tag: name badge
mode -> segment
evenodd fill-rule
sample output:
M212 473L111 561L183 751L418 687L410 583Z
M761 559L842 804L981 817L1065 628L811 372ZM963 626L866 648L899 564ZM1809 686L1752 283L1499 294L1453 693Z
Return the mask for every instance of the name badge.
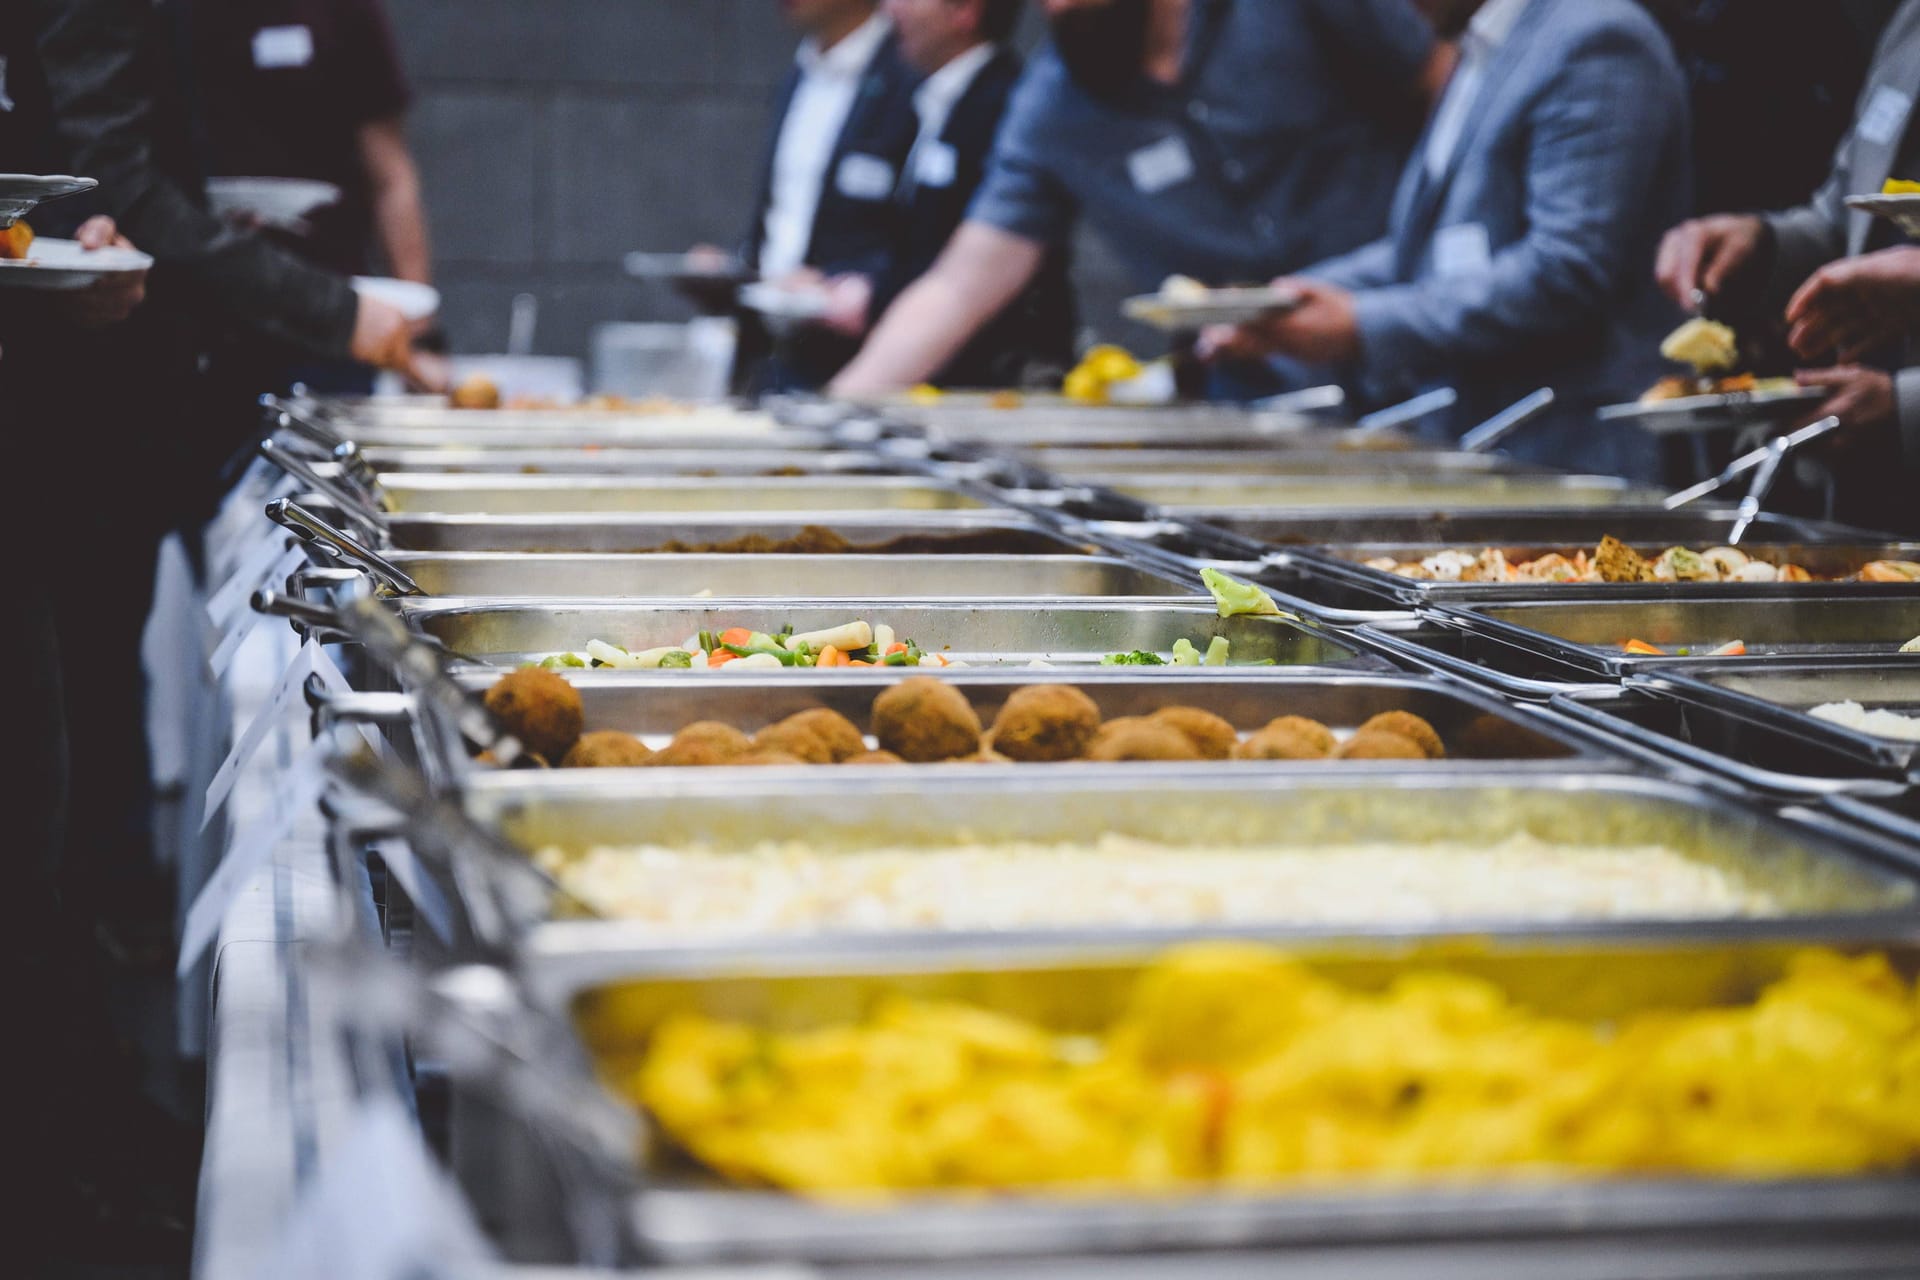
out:
M891 196L896 185L896 175L893 166L878 157L860 153L851 153L843 157L836 174L836 185L841 194L850 199L865 201L883 200Z
M1483 224L1464 224L1445 228L1436 235L1434 247L1434 264L1437 275L1445 280L1489 274L1492 267L1492 252L1489 234Z
M1882 85L1875 90L1860 118L1856 131L1861 138L1874 145L1883 146L1893 144L1904 130L1913 109L1914 101L1912 95L1892 86Z
M1195 165L1184 138L1174 135L1133 152L1126 158L1129 175L1137 191L1148 195L1157 194L1187 181L1194 175Z
M951 145L936 140L924 143L918 151L915 162L915 179L919 185L930 188L946 188L952 186L957 176L957 153Z
M252 42L254 63L257 69L280 69L310 66L314 56L314 42L310 28L305 25L289 25L263 28L256 32Z

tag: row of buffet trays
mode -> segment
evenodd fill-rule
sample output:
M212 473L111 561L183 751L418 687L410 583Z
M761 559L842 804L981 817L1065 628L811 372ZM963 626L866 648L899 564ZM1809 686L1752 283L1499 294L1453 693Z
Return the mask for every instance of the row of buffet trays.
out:
M1838 1178L1791 1166L1733 1176L1341 1181L1155 1193L910 1194L854 1205L722 1179L616 1102L659 1027L694 1012L783 1031L857 1019L888 996L961 1000L1076 1031L1174 946L1223 936L1273 946L1366 989L1418 967L1483 977L1540 1014L1603 1021L1750 1001L1811 946L1885 954L1909 983L1920 965L1920 748L1808 716L1825 702L1920 713L1920 587L1861 583L1580 585L1421 583L1364 567L1453 548L1572 552L1612 535L1646 552L1723 542L1731 511L1663 508L1656 493L1348 432L1317 418L1238 411L791 405L768 414L715 406L630 415L456 410L405 400L280 404L271 453L306 484L271 514L308 541L313 563L262 604L327 637L351 635L356 696L314 694L318 724L377 723L389 750L344 761L330 806L344 873L392 823L369 816L356 791L402 813L413 851L458 909L451 943L406 936L407 895L387 888L388 921L442 1013L408 1027L422 1059L435 1058L445 1019L496 1030L478 1064L468 1036L448 1144L465 1186L510 1254L542 1260L819 1263L1293 1246L1328 1242L1739 1236L1757 1229L1920 1244L1920 1186L1899 1158ZM988 722L1021 686L1074 684L1110 719L1196 706L1249 733L1286 714L1349 731L1388 710L1417 713L1449 744L1448 759L800 768L498 769L471 757L496 734L477 701L507 669L604 639L638 650L729 627L808 632L857 618L885 624L960 663L942 673ZM1518 873L1459 899L1410 904L1395 883L1304 885L1312 913L1167 919L1075 908L999 926L733 926L583 915L579 883L547 874L601 846L649 845L662 858L781 845L936 847L959 834L980 847L1096 839L1471 851L1524 844L1672 850L1772 895L1769 912L1636 908L1630 875L1614 901L1562 909ZM568 670L591 729L621 729L656 747L696 720L755 730L819 706L864 726L895 672ZM1920 560L1920 548L1856 530L1762 516L1743 550L1842 575L1877 560ZM1221 617L1197 577L1208 564L1267 587L1283 615ZM1227 668L1107 667L1101 657L1221 639L1233 655ZM805 537L824 526L835 552L738 553L702 548ZM1748 657L1682 657L1736 639ZM1627 655L1629 637L1667 652Z

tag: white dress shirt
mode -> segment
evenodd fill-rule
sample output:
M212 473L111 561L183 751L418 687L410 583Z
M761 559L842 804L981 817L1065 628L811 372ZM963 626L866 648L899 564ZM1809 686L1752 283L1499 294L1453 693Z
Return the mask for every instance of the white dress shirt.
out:
M801 74L776 142L771 174L770 197L763 224L760 271L765 278L774 279L804 265L829 164L857 97L865 72L891 28L887 18L878 14L824 52L812 38L802 43L795 58Z
M1486 0L1461 38L1461 57L1436 113L1424 159L1428 179L1439 179L1446 174L1462 137L1468 119L1483 86L1486 67L1508 38L1531 0Z
M990 42L978 44L958 55L927 77L913 95L919 129L907 173L921 180L918 162L929 144L938 144L955 107L971 87L978 75L998 52L998 46Z

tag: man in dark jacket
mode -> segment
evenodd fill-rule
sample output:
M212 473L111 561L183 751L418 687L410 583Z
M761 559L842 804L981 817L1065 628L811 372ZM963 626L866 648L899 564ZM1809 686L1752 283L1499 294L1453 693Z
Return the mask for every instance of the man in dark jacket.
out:
M844 276L832 283L835 325L852 335L864 333L918 277L932 267L961 223L985 173L999 129L1022 68L1019 56L1008 45L1024 0L885 0L904 58L925 79L913 95L918 132L895 198L899 220L885 269L876 277ZM1044 369L1055 377L1071 363L1074 315L1065 246L1051 250L1031 283L929 381L945 386L1018 386Z

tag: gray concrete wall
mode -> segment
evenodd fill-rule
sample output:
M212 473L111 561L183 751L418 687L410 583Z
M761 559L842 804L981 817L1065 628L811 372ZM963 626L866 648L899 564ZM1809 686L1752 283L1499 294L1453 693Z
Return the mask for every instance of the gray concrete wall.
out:
M529 291L541 301L537 349L546 354L585 355L592 327L606 321L673 319L688 314L664 286L628 280L619 262L629 250L675 250L704 239L729 244L741 233L753 193L772 95L791 58L794 42L772 0L387 0L417 97L409 128L424 180L446 322L456 351L499 351L505 344L510 299ZM1097 245L1083 250L1082 282L1089 322L1111 316L1120 288Z

